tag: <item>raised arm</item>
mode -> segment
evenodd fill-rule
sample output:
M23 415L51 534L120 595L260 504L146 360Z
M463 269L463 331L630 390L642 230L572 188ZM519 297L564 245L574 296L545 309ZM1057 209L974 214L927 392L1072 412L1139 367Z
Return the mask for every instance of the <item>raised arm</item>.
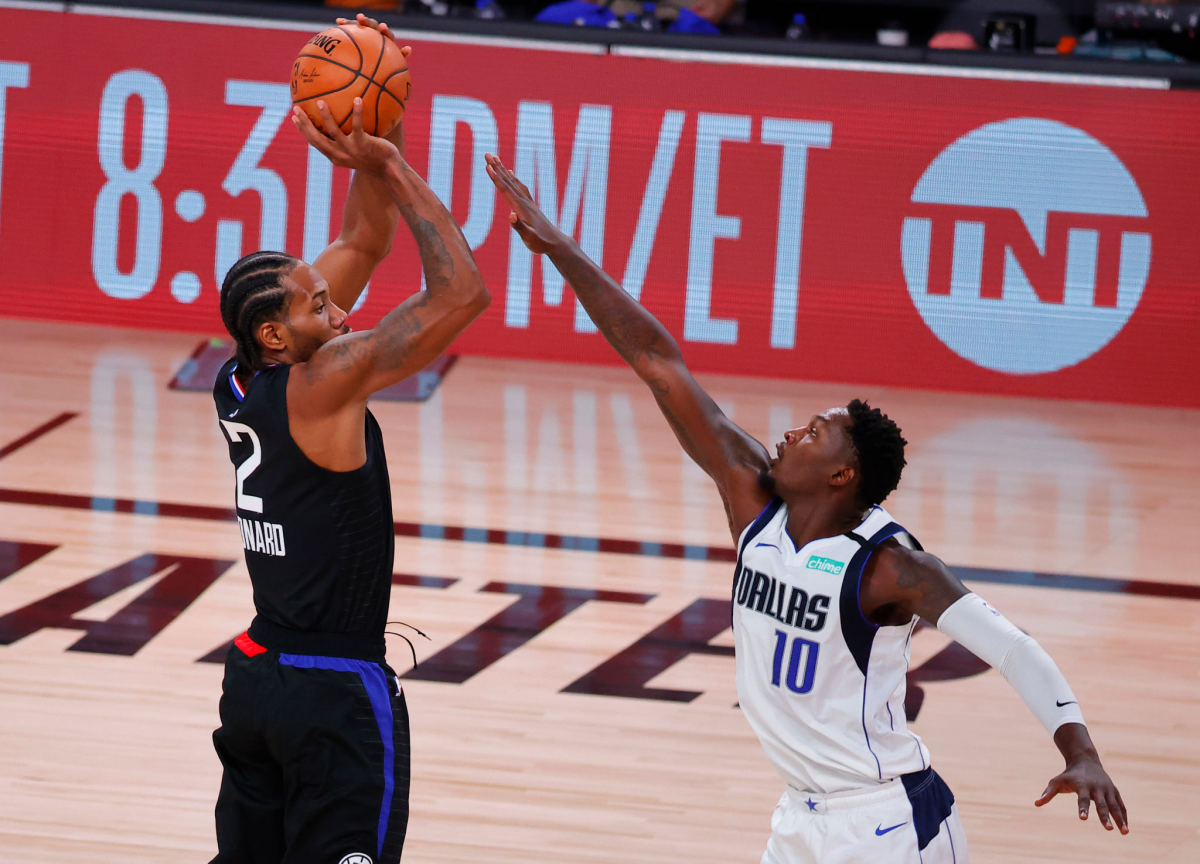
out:
M328 136L319 133L304 113L296 109L292 119L308 140L337 165L374 173L387 190L417 242L428 289L411 296L383 318L373 330L339 336L319 348L307 362L295 365L288 397L305 416L324 416L349 404L363 404L371 393L412 375L437 357L491 302L466 241L450 214L392 143L365 133L361 125L362 100L356 100L352 134L341 133L324 103L318 105Z
M354 174L343 211L343 220L339 236L311 263L327 282L331 302L342 310L349 311L360 296L375 269L390 252L400 218L399 208L381 176L368 171L359 171ZM340 17L337 24L354 24L379 30L385 37L392 38L387 25L359 13L355 22ZM384 137L396 147L403 159L405 153L402 121ZM412 49L405 45L399 50L407 57Z
M532 252L546 255L562 274L606 340L650 388L660 408L685 451L714 480L724 502L731 532L735 540L772 497L759 485L759 476L771 466L767 451L763 445L731 421L695 380L685 364L679 346L665 328L582 251L577 243L551 223L539 209L528 190L498 158L488 154L488 174L511 206L510 222Z
M1064 759L1066 768L1052 779L1035 804L1040 807L1061 792L1077 793L1079 818L1086 820L1093 800L1102 825L1111 831L1115 825L1123 835L1129 832L1127 812L1117 788L1104 769L1086 727L1079 704L1056 664L1040 645L975 594L969 592L948 567L935 556L887 542L870 560L860 588L859 601L862 614L877 624L906 624L917 614L999 671L1049 732Z

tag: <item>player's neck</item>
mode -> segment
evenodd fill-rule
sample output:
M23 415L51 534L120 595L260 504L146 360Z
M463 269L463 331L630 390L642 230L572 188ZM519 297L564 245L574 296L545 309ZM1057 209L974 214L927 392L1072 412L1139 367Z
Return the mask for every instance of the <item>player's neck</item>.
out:
M853 502L839 497L823 498L809 495L790 501L785 501L788 507L787 532L799 549L815 540L838 535L852 530L862 523L867 514L857 508Z
M278 352L274 351L263 351L261 357L261 367L264 369L279 365L292 365L295 361L291 355L290 349Z

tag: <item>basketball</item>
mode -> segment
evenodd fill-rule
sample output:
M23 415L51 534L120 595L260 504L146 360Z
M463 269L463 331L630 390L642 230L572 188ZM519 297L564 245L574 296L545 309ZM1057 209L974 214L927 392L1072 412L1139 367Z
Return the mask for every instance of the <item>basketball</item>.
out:
M302 49L292 68L291 91L293 104L302 108L318 129L325 129L316 103L322 99L344 133L351 133L354 98L361 97L363 101L363 128L368 134L382 136L391 131L402 117L412 86L407 60L391 38L374 29L353 24L344 24L326 30L313 37Z

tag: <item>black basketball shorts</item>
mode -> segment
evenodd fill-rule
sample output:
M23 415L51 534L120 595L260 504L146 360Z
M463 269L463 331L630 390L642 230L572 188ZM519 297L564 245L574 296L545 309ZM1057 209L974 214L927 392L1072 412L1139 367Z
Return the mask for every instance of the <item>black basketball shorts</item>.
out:
M394 864L399 861L407 829L410 770L409 722L404 697L393 671L385 664L341 657L283 653L262 647L243 633L227 656L220 710L221 727L212 736L224 770L216 811L218 853L212 864Z

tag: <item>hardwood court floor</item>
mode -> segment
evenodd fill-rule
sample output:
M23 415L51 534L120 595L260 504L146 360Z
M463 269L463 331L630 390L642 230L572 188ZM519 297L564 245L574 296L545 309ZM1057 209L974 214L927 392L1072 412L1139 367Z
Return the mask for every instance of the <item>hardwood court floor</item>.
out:
M465 359L427 404L375 404L389 450L398 539L392 617L418 626L432 637L416 645L427 661L494 617L526 627L516 650L458 655L474 672L462 684L406 679L414 736L412 815L406 862L756 863L781 786L734 703L733 660L719 648L687 654L648 683L616 661L616 689L700 692L692 702L561 691L665 623L709 627L728 596L732 567L704 548L731 546L716 493L681 453L649 397L628 370ZM165 389L198 337L0 320L0 449L67 411L79 415L0 457L0 630L23 621L34 630L0 649L0 862L79 861L91 864L205 861L215 851L211 814L220 772L209 737L216 724L221 667L199 660L245 628L253 612L237 529L221 516L233 503L233 476L208 396ZM914 723L958 799L975 862L1200 862L1200 601L1200 434L1200 413L711 377L704 382L739 423L770 442L815 411L865 394L898 419L911 443L910 466L888 509L952 566L980 568L972 586L1043 643L1071 680L1101 751L1129 806L1133 833L1124 838L1073 818L1074 800L1030 806L1061 763L1048 737L996 672L921 684L926 698ZM914 670L947 646L936 630L915 639ZM389 659L401 673L412 665L405 643L391 639ZM590 537L677 545L625 545L628 555ZM1023 571L1101 578L1037 580ZM730 645L728 630L709 644Z

